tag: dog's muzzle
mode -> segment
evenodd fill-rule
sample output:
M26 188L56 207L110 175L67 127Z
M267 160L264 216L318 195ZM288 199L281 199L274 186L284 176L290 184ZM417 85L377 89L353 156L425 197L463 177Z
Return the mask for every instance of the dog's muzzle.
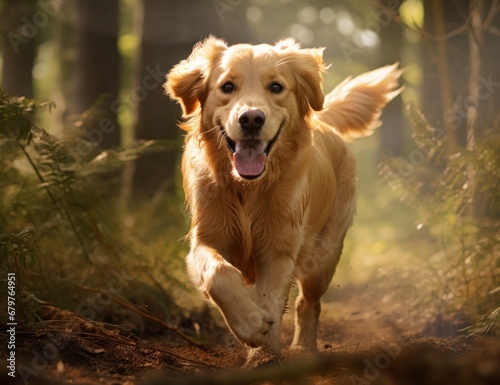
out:
M277 140L282 130L283 124L281 124L275 136L269 141L265 141L255 138L244 139L239 141L235 141L228 136L223 126L220 127L229 150L233 156L233 163L236 170L240 176L246 179L254 179L259 177L265 170L265 166L267 157Z

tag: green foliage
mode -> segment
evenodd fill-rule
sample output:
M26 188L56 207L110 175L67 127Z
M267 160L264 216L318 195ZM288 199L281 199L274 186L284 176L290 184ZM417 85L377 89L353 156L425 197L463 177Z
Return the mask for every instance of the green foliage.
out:
M431 304L434 314L449 311L464 312L476 320L499 305L499 293L498 286L500 271L500 137L497 127L471 148L462 148L458 151L451 151L446 144L446 135L428 124L423 115L414 106L408 106L408 114L413 130L413 138L418 147L409 156L408 160L400 158L387 159L380 164L379 172L393 189L401 193L402 199L419 214L418 228L423 239L438 246L433 254L420 258L422 271L415 274L421 284L420 297L426 297L427 310Z
M469 328L469 334L473 336L489 336L500 337L500 307L496 307L481 317L473 327Z
M31 304L37 302L33 295L60 307L86 312L95 320L108 319L112 313L121 314L123 310L106 300L106 306L95 305L96 292L88 292L86 288L107 290L118 297L128 298L133 303L148 306L156 316L167 318L174 316L179 310L170 292L184 288L183 279L176 276L183 266L179 263L183 249L177 241L184 234L185 228L167 227L171 232L162 234L163 248L152 249L147 243L156 241L144 227L141 234L125 224L135 222L136 214L125 209L120 193L123 166L129 161L150 151L166 151L172 143L153 141L137 143L127 148L112 149L101 152L90 143L77 137L61 140L33 123L34 112L54 109L53 103L39 103L23 98L13 97L0 90L0 272L4 278L7 272L15 272L18 278L18 321L28 323L34 321L36 312ZM95 113L83 114L78 127L84 127L88 119L96 119ZM161 200L163 205L177 207L171 196ZM172 221L166 213L164 223ZM91 146L94 151L81 151Z
M0 256L2 264L9 267L12 272L19 263L25 264L36 256L36 247L34 243L34 227L19 219L19 214L23 213L23 217L28 217L28 211L26 206L33 197L25 195L28 179L22 177L22 169L26 168L27 164L15 164L23 154L26 161L33 162L26 148L32 145L35 137L39 134L39 130L31 124L32 116L36 109L52 108L53 104L38 104L25 98L13 98L1 90L0 95L0 151L2 155L0 159L0 217Z

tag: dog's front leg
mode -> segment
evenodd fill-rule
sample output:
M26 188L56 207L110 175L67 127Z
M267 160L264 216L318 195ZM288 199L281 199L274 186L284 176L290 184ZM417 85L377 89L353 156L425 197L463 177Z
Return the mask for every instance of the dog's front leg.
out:
M214 249L194 243L187 258L188 273L197 288L218 306L232 332L248 347L253 348L263 345L268 340L267 335L274 321L268 312L259 306L256 302L257 295L254 285L250 286L245 285L240 271L230 264Z
M256 366L271 361L281 360L281 351L280 336L282 320L283 315L288 298L290 287L293 280L295 263L291 257L276 256L272 255L258 266L256 286L257 302L260 308L264 309L270 316L272 322L272 326L266 336L266 339L262 346L250 349L246 366Z

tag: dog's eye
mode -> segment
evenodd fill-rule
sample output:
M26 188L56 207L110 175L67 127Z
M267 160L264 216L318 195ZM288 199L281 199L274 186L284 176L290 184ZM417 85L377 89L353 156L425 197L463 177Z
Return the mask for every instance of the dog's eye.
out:
M280 83L274 82L269 86L270 91L273 93L280 93L284 88Z
M222 85L221 90L225 93L230 93L234 91L235 89L235 85L231 82L227 82Z

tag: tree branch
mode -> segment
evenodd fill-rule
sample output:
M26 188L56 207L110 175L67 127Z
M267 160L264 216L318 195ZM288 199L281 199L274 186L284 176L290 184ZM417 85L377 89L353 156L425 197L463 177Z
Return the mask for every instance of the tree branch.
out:
M108 293L104 293L102 290L80 285L74 283L74 285L85 290L100 293L107 296L114 302L126 308L131 310L140 315L155 322L156 322L164 327L168 330L173 332L186 341L190 344L204 351L207 351L207 346L192 339L180 331L176 326L172 326L168 324L159 318L155 317L143 312L132 305L128 303L124 300L112 297Z

